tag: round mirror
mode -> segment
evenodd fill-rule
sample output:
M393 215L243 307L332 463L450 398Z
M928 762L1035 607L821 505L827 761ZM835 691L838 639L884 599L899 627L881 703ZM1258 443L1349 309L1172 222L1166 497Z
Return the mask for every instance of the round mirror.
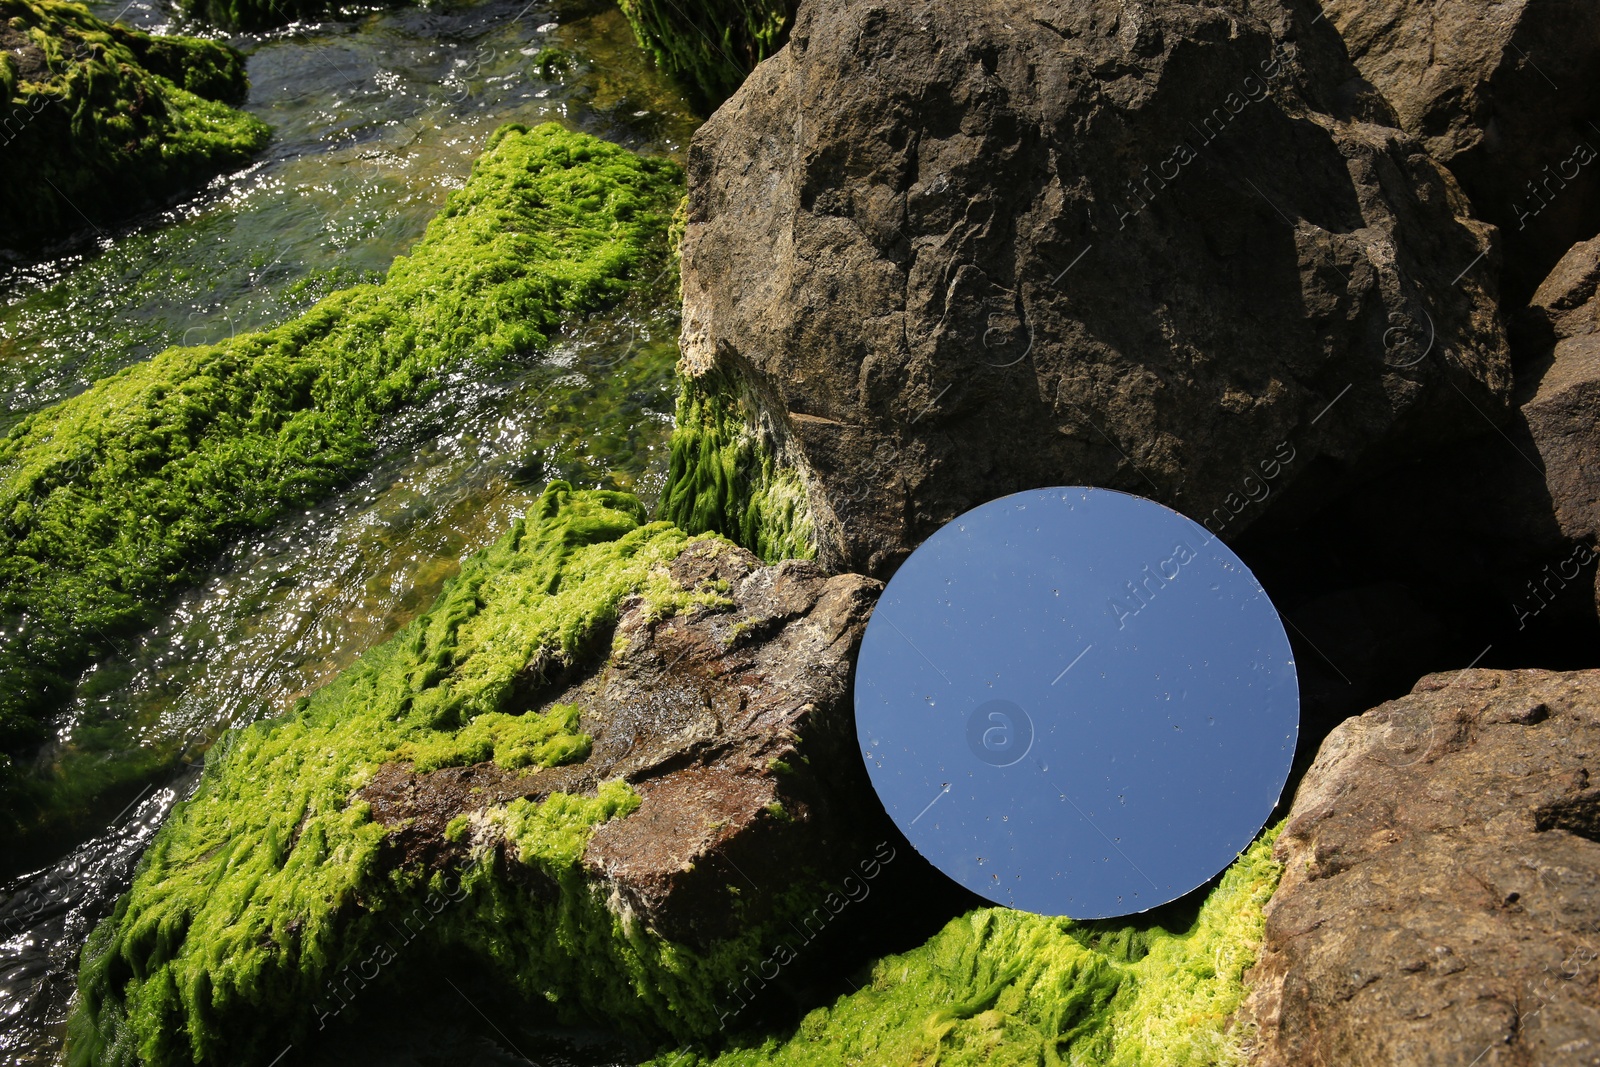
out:
M1258 581L1223 543L1190 519L1144 498L1109 490L1075 487L1029 491L989 502L948 523L913 553L889 582L862 639L855 691L858 738L872 782L891 817L921 854L958 882L999 905L1083 919L1131 914L1173 900L1216 876L1256 837L1280 797L1295 749L1300 708L1294 661L1281 621Z

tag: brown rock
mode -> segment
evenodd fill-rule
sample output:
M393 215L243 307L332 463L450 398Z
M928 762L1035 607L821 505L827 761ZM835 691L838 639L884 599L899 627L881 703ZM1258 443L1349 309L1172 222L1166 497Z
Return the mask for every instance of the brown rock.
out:
M1344 723L1329 735L1297 794L1276 849L1285 877L1267 908L1265 941L1244 1013L1257 1029L1252 1061L1260 1067L1310 1067L1576 1065L1600 1062L1600 793L1589 782L1600 766L1600 671L1574 672L1470 670L1424 677L1410 694Z
M598 826L584 855L584 867L618 904L672 940L702 947L764 917L760 914L804 868L825 879L834 866L873 851L865 837L884 826L868 817L870 789L855 754L850 707L853 658L880 585L859 575L827 576L815 563L793 560L765 567L751 552L709 540L691 545L670 569L680 587L722 589L733 606L652 620L639 597L623 603L612 652L602 665L560 692L545 691L539 703L574 703L583 709L582 728L593 737L592 752L580 763L520 775L486 763L417 774L407 765L388 765L362 790L376 821L393 828L390 841L410 859L442 864L467 846L444 839L449 820L521 797L543 797L553 792L591 792L600 782L623 777L643 798L634 814Z
M1472 265L1490 253L1486 227L1468 220L1457 185L1411 138L1388 126L1389 110L1361 80L1329 25L1276 0L1235 0L1205 5L1117 0L918 3L907 0L840 0L802 5L786 48L761 66L691 144L689 221L684 251L684 369L693 376L719 369L745 379L772 444L802 474L814 509L822 559L831 568L883 575L945 520L997 495L1046 484L1094 484L1151 495L1233 536L1283 497L1252 503L1263 483L1279 489L1315 470L1319 484L1337 482L1416 448L1473 432L1475 407L1500 419L1509 402L1509 365L1491 294Z
M1567 536L1593 546L1600 535L1600 384L1600 294L1600 242L1599 238L1574 246L1535 294L1531 317L1548 330L1553 343L1547 353L1518 372L1520 409L1545 468L1545 479L1561 530Z
M1392 105L1404 129L1423 139L1432 155L1448 165L1472 199L1477 214L1505 231L1508 296L1520 303L1572 242L1600 231L1600 93L1600 6L1586 0L1499 0L1465 3L1455 0L1324 0L1323 10L1343 35L1354 63Z

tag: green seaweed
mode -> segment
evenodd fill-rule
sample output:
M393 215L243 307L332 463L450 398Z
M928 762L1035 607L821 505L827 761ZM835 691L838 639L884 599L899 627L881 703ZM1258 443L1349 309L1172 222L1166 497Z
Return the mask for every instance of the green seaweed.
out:
M577 729L581 711L576 706L557 704L543 713L512 715L493 711L479 715L458 731L422 742L409 742L398 751L398 758L409 760L420 773L450 766L461 766L491 761L504 768L514 770L534 765L547 766L583 760L589 755L592 740Z
M661 516L692 532L717 532L772 562L785 558L814 558L813 524L805 490L796 471L779 465L751 423L748 404L729 375L715 371L699 378L682 378L675 428L670 443L670 469L659 507Z
M396 412L428 395L455 369L516 359L545 347L563 320L612 302L660 269L667 227L681 191L681 170L669 161L648 158L548 123L533 130L511 125L494 133L465 187L453 193L408 256L397 257L384 282L335 292L290 323L209 346L171 349L103 380L86 392L21 419L0 442L0 780L5 779L5 755L42 736L42 722L70 674L103 652L119 632L147 623L171 595L193 580L230 538L324 497L362 470L373 452L373 437Z
M587 748L571 710L556 705L540 713L529 698L530 674L580 662L600 648L624 597L636 593L660 616L722 601L713 593L686 593L671 581L665 567L694 539L668 523L647 521L642 505L630 495L554 483L500 541L469 559L429 611L305 701L294 714L231 733L212 750L196 795L177 806L148 849L129 892L91 937L81 965L79 1001L68 1030L71 1065L264 1064L333 1009L337 978L356 961L370 960L418 908L424 909L422 958L447 948L476 952L510 983L563 1009L652 1033L706 1032L715 1016L706 989L730 977L738 948L705 957L664 941L613 911L578 865L593 825L629 813L639 800L623 782L606 783L591 797L555 794L540 802L520 800L449 822L446 839L476 842L448 906L426 905L447 873L384 858L384 835L359 791L382 765L422 754L452 760L481 731L523 753L507 720L522 717L541 739L531 757L543 766L580 757ZM496 842L505 842L511 862L554 883L555 893L529 893L526 879L496 861Z
M707 0L681 5L671 0L618 0L640 44L653 55L662 68L680 82L697 107L707 114L735 91L755 65L782 46L797 5L796 0Z
M177 86L201 98L232 104L243 103L248 92L245 58L239 51L219 42L193 37L174 37L153 35L113 23L109 29L113 38L130 49L140 64L152 73L165 78Z
M248 159L266 145L271 133L261 120L226 105L243 99L247 86L242 55L223 44L186 37L158 37L101 21L81 5L60 0L0 0L0 36L5 44L3 138L7 149L0 157L0 183L8 192L0 204L0 243L13 248L28 247L132 214Z
M838 1067L878 1064L1011 1067L1232 1067L1243 1063L1244 1034L1231 1023L1244 995L1243 972L1254 963L1263 931L1263 908L1278 884L1281 868L1270 855L1279 827L1268 831L1229 868L1186 929L1169 931L1158 925L1087 924L999 908L979 910L954 920L922 947L877 961L865 987L807 1015L791 1035L753 1040L717 1055L681 1051L651 1060L647 1067Z

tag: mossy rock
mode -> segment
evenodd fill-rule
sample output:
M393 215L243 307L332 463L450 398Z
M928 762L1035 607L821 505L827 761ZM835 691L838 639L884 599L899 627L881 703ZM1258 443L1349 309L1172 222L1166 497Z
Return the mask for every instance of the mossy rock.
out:
M245 58L239 51L216 41L187 37L155 36L114 23L110 28L113 37L128 47L147 70L202 98L233 104L243 103L248 91Z
M242 54L222 44L186 37L158 37L103 22L81 5L57 0L0 0L0 88L4 93L3 133L6 151L0 154L0 182L8 191L0 206L0 246L28 249L135 213L247 160L267 144L271 132L261 120L226 105L243 100L247 87Z
M719 1055L681 1049L651 1061L646 1067L843 1067L875 1065L963 1067L1232 1067L1243 1064L1248 1035L1232 1025L1244 995L1243 974L1255 961L1264 928L1263 909L1278 883L1282 868L1271 857L1277 828L1265 834L1231 866L1185 929L1169 930L1153 924L1081 923L1000 908L978 910L953 921L927 943L907 953L878 960L861 989L809 1014L790 1035L751 1040Z
M682 4L669 0L618 0L640 44L653 55L661 67L680 83L697 108L707 115L735 91L756 65L783 45L798 0L703 0Z
M21 419L0 442L0 762L43 734L43 722L69 678L120 633L149 622L172 594L194 580L230 539L326 496L365 468L376 431L398 411L428 395L454 369L492 365L541 350L565 319L609 304L658 272L667 252L665 236L681 192L682 171L670 161L641 157L606 142L547 123L533 130L514 125L495 132L465 187L453 193L409 255L397 258L383 283L340 290L289 323L210 346L171 349L103 380L84 393ZM14 800L4 805L14 820L25 807Z
M618 777L569 792L537 787L543 775L575 773L590 744L573 709L531 696L528 672L552 677L607 643L622 606L660 620L720 603L719 593L674 582L669 567L695 540L665 522L646 522L642 505L626 494L554 484L503 539L467 561L430 610L285 717L232 733L213 750L194 798L177 805L144 857L131 889L93 934L84 953L77 1006L69 1027L68 1062L75 1065L264 1064L340 1011L372 974L401 953L420 961L464 953L506 984L569 1021L605 1019L607 1026L660 1038L714 1034L720 1010L714 991L730 984L772 931L755 922L710 949L665 940L586 873L581 861L593 832L637 809L641 796ZM389 796L414 804L417 765L455 767L481 760L471 780L504 788L467 815L436 812L381 822ZM436 816L438 853L418 853L404 844L415 823ZM398 774L412 785L387 795L375 785ZM535 767L534 776L514 778L494 765Z
M699 377L681 379L675 427L670 442L670 467L660 506L661 516L692 532L716 532L769 560L815 557L814 526L805 488L796 470L780 463L754 413L757 407L731 372L715 370Z

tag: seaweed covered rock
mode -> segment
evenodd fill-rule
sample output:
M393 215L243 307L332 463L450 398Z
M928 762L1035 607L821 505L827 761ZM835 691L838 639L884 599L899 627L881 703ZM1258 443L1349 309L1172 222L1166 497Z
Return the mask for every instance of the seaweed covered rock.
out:
M682 185L678 167L548 123L537 128L507 127L494 134L465 187L453 193L409 255L397 258L383 283L336 292L290 323L209 346L171 349L19 421L0 444L0 758L39 736L54 693L115 634L150 618L229 538L324 496L364 467L383 422L439 385L445 374L468 366L489 374L495 362L543 347L564 318L616 300L667 257L665 234ZM23 819L19 802L7 814Z
M707 114L734 92L759 62L774 53L783 43L798 0L700 0L682 5L670 0L618 0L640 44L655 57L660 66L682 84L696 106Z
M649 523L634 497L553 484L503 539L466 562L429 612L311 697L292 715L232 734L214 749L195 797L177 806L150 847L132 888L86 947L68 1060L77 1065L267 1064L290 1042L339 1014L388 963L390 975L458 952L567 1021L591 1020L657 1038L703 1037L718 1029L720 993L814 902L810 891L865 848L874 823L859 816L865 774L850 771L849 672L878 584L856 576L827 577L806 561L769 567L720 538L693 538L664 521Z
M768 407L741 393L741 382L723 374L682 380L671 444L667 484L660 503L661 516L693 532L717 532L769 561L787 558L812 558L815 554L813 521L804 485L794 468L790 449L779 443L782 429L761 415Z
M1564 672L1475 670L1424 677L1409 694L1346 722L1329 735L1300 787L1276 847L1284 878L1267 909L1262 959L1253 974L1248 1009L1259 1034L1251 1061L1261 1067L1558 1064L1592 1063L1600 1047L1600 998L1596 997L1595 915L1600 914L1600 793L1590 778L1600 746L1600 671Z
M1476 214L1504 230L1507 296L1520 303L1572 243L1600 231L1600 83L1600 8L1586 0L1515 0L1486 4L1438 0L1325 0L1321 9L1342 34L1354 63L1393 107L1402 128L1421 139L1431 154L1448 166L1472 200Z
M270 130L261 120L226 105L245 98L244 57L224 44L184 37L158 37L103 22L79 4L55 0L0 0L0 89L3 93L5 153L0 153L0 183L8 192L0 202L0 247L25 249L133 214L247 159L267 144Z
M1201 5L1097 0L1065 6L1028 0L926 5L895 0L802 3L786 47L762 65L693 138L683 263L685 372L754 400L751 433L770 425L806 491L819 557L831 568L883 575L944 521L995 495L1048 484L1092 484L1152 495L1230 537L1295 496L1312 502L1426 445L1451 441L1509 413L1510 366L1487 269L1491 228L1469 219L1458 185L1392 118L1311 7L1258 0Z
M1282 872L1271 856L1272 830L1237 860L1196 912L1171 931L1155 921L1121 925L1112 920L1085 924L1005 909L984 909L956 919L923 946L876 962L859 990L807 1015L791 1035L746 1039L719 1055L680 1051L654 1059L648 1067L836 1067L841 1064L1027 1067L1048 1063L1065 1067L1221 1067L1241 1063L1245 1033L1233 1026L1233 1016L1244 995L1243 974L1254 962L1261 937L1262 911Z

